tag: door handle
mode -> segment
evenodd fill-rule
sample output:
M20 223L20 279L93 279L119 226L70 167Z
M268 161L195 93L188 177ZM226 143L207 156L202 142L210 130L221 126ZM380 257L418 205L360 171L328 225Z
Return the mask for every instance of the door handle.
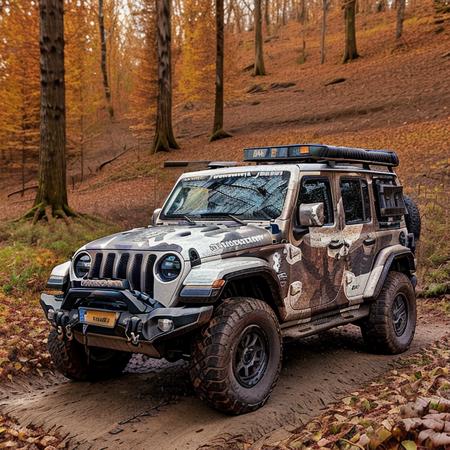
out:
M335 240L331 240L329 244L328 245L329 248L334 250L335 249L341 249L339 248L343 247L344 243L343 241Z
M375 244L376 240L375 238L371 237L370 238L366 238L363 242L363 244L367 246L371 246Z

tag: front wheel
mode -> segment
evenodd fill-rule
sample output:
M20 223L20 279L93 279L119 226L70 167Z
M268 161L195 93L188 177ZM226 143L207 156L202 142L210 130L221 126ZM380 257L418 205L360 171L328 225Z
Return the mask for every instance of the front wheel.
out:
M101 379L111 378L121 374L127 365L131 357L131 353L117 351L92 347L86 351L85 347L74 339L70 341L60 338L55 330L51 330L48 339L48 349L54 365L58 371L68 378L77 381L93 381Z
M195 339L193 346L190 375L196 393L213 408L229 414L241 414L253 411L264 405L277 381L281 369L282 342L279 324L276 316L270 306L260 300L249 298L231 298L226 300L217 308L209 325Z
M361 329L364 340L368 347L373 351L377 353L394 354L402 353L408 349L414 336L416 324L416 301L414 289L411 282L405 274L393 271L388 274L384 286L375 302L371 305L369 317L361 323Z

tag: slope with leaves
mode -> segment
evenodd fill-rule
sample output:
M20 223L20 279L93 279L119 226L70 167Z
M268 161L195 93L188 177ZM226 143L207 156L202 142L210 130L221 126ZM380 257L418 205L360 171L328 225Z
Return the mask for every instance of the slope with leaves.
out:
M450 444L450 335L421 352L400 362L403 367L392 371L382 378L372 383L365 389L353 392L338 403L332 405L320 416L294 431L284 440L264 445L263 449L338 449L345 450L362 449L415 450L419 445L425 448L446 449Z

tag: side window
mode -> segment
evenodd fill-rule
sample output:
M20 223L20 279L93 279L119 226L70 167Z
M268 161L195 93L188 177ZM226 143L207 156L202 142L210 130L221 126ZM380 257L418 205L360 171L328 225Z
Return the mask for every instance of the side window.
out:
M341 192L344 210L345 212L345 220L346 224L351 224L367 222L371 220L370 200L367 182L364 180L355 178L347 179L343 178L340 182Z
M333 205L329 179L321 177L322 178L304 178L303 177L298 200L298 206L303 203L317 203L321 202L324 203L325 223L327 225L334 223Z

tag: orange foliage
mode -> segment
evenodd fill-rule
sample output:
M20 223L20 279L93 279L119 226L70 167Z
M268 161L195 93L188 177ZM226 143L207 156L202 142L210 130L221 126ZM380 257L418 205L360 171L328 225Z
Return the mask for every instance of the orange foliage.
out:
M0 18L0 70L0 138L0 152L3 160L14 161L16 165L21 164L22 169L28 157L36 164L39 144L39 46L38 9L35 2L29 0L20 2L12 1L8 3Z
M157 75L156 71L157 61L156 45L155 41L156 33L155 13L155 0L142 0L142 4L132 6L131 15L133 17L132 28L127 30L127 42L129 52L134 55L131 66L131 74L133 82L130 97L130 108L129 117L132 121L131 129L140 139L148 143L152 140L152 132L155 123L157 88Z
M181 50L182 54L180 64L177 68L178 80L178 89L181 95L187 100L195 101L198 100L205 100L211 98L214 91L215 55L215 26L214 1L188 0L183 1L183 14L180 20L183 37L183 45Z
M66 46L65 52L67 117L68 143L68 154L72 157L70 162L79 166L80 180L84 178L84 161L86 148L95 136L95 131L98 120L98 111L103 105L102 87L99 68L99 59L97 55L99 43L95 6L86 0L67 0L65 7L65 24Z

